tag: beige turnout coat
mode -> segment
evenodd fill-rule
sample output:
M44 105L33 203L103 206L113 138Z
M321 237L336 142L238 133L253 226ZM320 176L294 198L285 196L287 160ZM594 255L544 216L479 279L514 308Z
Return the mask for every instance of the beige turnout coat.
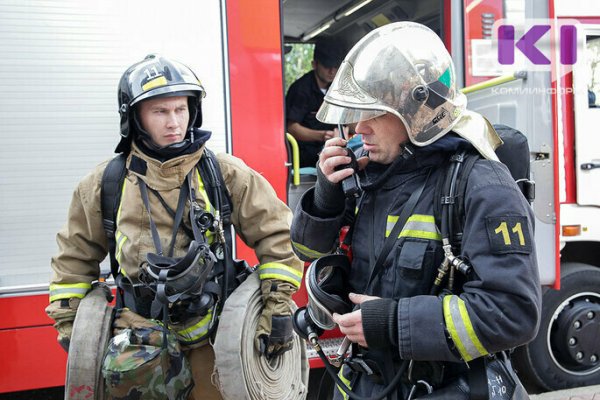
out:
M302 263L293 253L289 237L289 228L292 215L287 206L279 200L267 180L236 157L226 154L219 154L217 158L233 207L231 219L237 233L245 243L255 250L261 266L269 265L282 273L283 278L298 287L302 276ZM200 206L206 209L208 199L201 194L205 192L199 188L202 184L196 167L204 151L204 146L194 153L173 158L163 163L146 155L133 144L126 164L128 168L122 192L121 203L117 216L116 255L122 269L129 277L136 277L147 253L156 251L152 237L147 210L143 204L139 189L138 178L143 180L149 189L156 190L172 210L176 210L181 187L189 172L193 171L192 182ZM99 278L100 271L99 264L106 257L108 250L107 239L103 228L101 205L101 179L108 162L107 160L80 181L74 192L66 224L57 236L59 251L51 260L53 272L50 289L50 301L83 297L90 288L91 282ZM149 192L149 199L152 218L157 227L165 255L168 251L172 236L173 220L155 195ZM173 255L178 258L186 253L191 240L180 226L177 233ZM128 169L135 156L147 167L144 175ZM190 229L189 205L189 195L182 222ZM272 275L261 278L282 278ZM53 317L52 310L49 306L49 315Z

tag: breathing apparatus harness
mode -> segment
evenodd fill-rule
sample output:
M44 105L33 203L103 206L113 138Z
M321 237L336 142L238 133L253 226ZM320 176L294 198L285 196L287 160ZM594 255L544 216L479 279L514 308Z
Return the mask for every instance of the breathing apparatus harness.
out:
M358 357L345 357L352 342L345 338L333 358L326 356L319 342L319 337L327 330L335 329L336 325L332 318L333 313L345 314L357 309L350 301L348 297L348 278L350 271L350 260L347 254L350 250L348 240L351 236L353 223L348 230L343 232L337 253L322 257L312 262L306 273L305 282L308 294L308 305L297 310L293 317L293 323L294 329L298 335L308 341L315 350L323 362L326 369L337 385L349 398L359 400L380 400L391 394L398 386L405 372L410 366L410 360L403 360L392 378L379 395L372 397L366 397L355 394L340 379L335 368L341 368L342 364L357 364L365 371L372 371L365 361ZM368 294L373 281L380 271L386 259L397 240L402 229L412 214L428 182L431 171L430 169L418 189L411 194L390 234L387 238L371 270L364 292ZM407 159L415 155L411 144L407 144L403 147L402 158ZM355 197L353 193L345 192L348 198ZM371 254L370 260L375 260L374 254ZM361 194L359 203L363 198Z
M340 368L342 364L351 362L345 357L351 343L346 337L334 357L330 358L325 355L318 340L325 330L333 329L336 325L332 319L333 312L342 314L353 310L347 293L340 293L340 288L348 287L346 279L350 269L350 261L346 254L351 253L348 239L352 232L352 227L341 235L339 253L322 257L314 261L308 268L305 279L309 298L307 306L296 311L293 319L295 331L313 346L324 363L326 369L341 390L351 399L366 400L376 400L384 398L392 392L400 382L401 377L408 368L409 376L412 369L412 360L403 360L393 378L378 396L370 398L359 396L351 392L338 376L335 367ZM443 290L452 293L455 289L456 270L466 277L470 274L472 267L468 262L455 254L461 247L464 218L464 196L467 178L476 161L481 157L470 148L461 148L451 156L438 179L435 190L434 214L441 233L444 257L430 291L429 295L437 295ZM419 188L408 199L398 220L385 242L374 266L371 270L365 292L368 293L369 286L377 275L403 227L413 210L429 178L429 173ZM411 399L420 385L430 393L434 388L426 382L419 379L414 385L407 398ZM339 277L332 277L337 270Z
M215 319L225 300L235 287L236 279L230 248L232 241L230 225L231 205L215 155L206 148L197 166L188 174L180 190L177 209L170 209L158 192L148 188L142 179L138 178L141 198L148 213L151 231L156 253L148 253L146 260L142 265L138 283L134 283L120 271L116 256L116 212L120 203L121 189L126 172L125 164L126 154L121 154L109 162L102 179L102 206L104 226L108 241L112 273L118 286L117 307L126 307L147 318L160 318L161 314L165 325L169 322L178 323L195 316L204 316L213 308L210 330L205 337L210 336L216 328ZM167 255L164 254L156 226L152 218L149 200L149 192L155 195L174 220L172 237ZM196 192L192 184L192 175L197 168L215 208L214 214L201 208L196 200ZM176 234L180 226L193 238L184 257L173 257ZM190 212L191 232L182 222L186 199L190 200ZM207 240L208 235L213 235L214 239L211 245Z

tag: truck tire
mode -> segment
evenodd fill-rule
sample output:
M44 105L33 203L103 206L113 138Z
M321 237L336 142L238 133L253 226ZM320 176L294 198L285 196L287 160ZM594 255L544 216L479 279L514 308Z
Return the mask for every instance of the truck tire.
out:
M515 366L521 377L529 386L536 385L546 390L556 390L598 384L600 383L600 340L597 339L600 334L600 268L591 265L579 263L564 263L561 267L561 289L557 291L552 289L544 289L543 293L541 323L538 334L532 342L517 349L513 357Z

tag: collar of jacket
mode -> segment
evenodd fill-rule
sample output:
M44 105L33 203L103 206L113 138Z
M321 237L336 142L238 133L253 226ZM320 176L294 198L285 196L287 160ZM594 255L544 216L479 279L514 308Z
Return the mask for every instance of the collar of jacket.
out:
M374 162L370 162L365 169L361 177L361 185L364 190L376 190L380 188L384 188L388 189L396 187L409 179L413 176L419 175L429 168L438 165L442 165L444 161L448 159L449 153L453 154L460 146L469 144L467 141L453 134L448 134L437 141L427 146L421 147L411 146L414 154L407 158L400 156L394 160L391 164L385 165Z
M170 159L164 162L162 162L147 155L139 149L134 141L132 144L132 150L127 159L127 168L132 174L141 178L145 182L147 186L155 190L171 190L182 186L187 175L198 163L204 151L204 144L195 152Z

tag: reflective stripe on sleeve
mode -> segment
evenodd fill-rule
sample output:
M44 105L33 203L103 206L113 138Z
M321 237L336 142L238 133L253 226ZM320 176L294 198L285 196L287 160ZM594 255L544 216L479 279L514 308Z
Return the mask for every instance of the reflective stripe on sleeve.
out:
M75 298L83 298L90 289L91 291L91 283L78 283L76 284L51 284L49 288L50 302L62 299Z
M338 373L338 376L347 388L351 390L351 388L350 384L351 384L350 380L346 378L343 374L345 366L346 365L342 365L342 367ZM340 386L336 385L337 390L339 390L344 400L348 400L349 398L348 394L342 390Z
M176 331L176 335L179 341L180 342L187 345L196 343L204 339L208 332L210 328L210 323L212 319L213 309L210 309L206 316L202 318L195 324L189 327L179 331Z
M295 269L279 263L272 262L261 265L258 269L260 280L269 279L276 279L287 282L293 285L298 288L300 287L302 278L302 272Z
M441 234L435 222L434 216L428 215L413 214L408 219L398 237L410 237L442 241L441 240ZM388 237L390 234L399 217L392 215L388 215L387 220L385 237Z
M309 258L314 259L319 258L328 254L330 253L322 253L315 250L313 250L299 243L293 242L292 240L292 244L296 251L301 254Z
M457 296L453 295L446 295L443 300L443 308L444 318L447 329L461 356L466 361L470 361L481 356L488 354L488 352L481 343L476 334L473 327L464 301Z

